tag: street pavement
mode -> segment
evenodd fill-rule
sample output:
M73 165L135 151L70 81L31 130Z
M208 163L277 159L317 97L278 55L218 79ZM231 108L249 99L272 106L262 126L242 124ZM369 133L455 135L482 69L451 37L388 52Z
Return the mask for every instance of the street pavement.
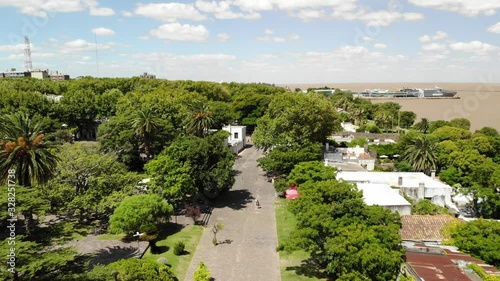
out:
M274 188L267 180L262 171L257 165L256 160L263 154L254 147L250 147L241 152L234 166L238 173L235 184L231 190L220 195L216 202L209 222L205 229L186 275L186 281L193 280L194 273L200 262L204 262L211 272L215 281L280 281L280 264L279 255L276 251L277 243L277 237L274 204ZM213 246L212 241L214 236L212 229L217 222L224 224L224 229L217 234L218 246ZM260 204L260 209L256 203L257 199Z

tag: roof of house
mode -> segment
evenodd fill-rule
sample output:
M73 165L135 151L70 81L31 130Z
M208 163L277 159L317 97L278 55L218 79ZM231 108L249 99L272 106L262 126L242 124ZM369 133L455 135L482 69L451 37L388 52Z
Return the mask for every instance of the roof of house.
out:
M420 183L424 183L426 188L442 188L451 189L450 186L428 176L423 173L417 172L352 172L342 171L337 174L337 179L344 179L345 181L356 182L383 183L387 184L391 186L399 186L399 178L403 179L402 180L402 187L418 187Z
M416 275L426 281L439 281L444 280L467 281L472 281L479 280L476 275L466 268L468 263L473 263L483 268L487 274L500 275L500 271L490 265L484 264L484 262L469 255L460 252L454 247L444 246L438 245L432 246L416 243L417 244L410 245L406 244L406 257L407 263Z
M392 206L411 206L411 204L399 194L398 190L392 189L389 185L385 184L358 183L357 183L357 186L359 190L363 191L363 195L364 201L367 205Z
M421 241L441 241L447 238L442 234L441 230L448 224L457 218L447 215L439 215L435 216L429 215L405 215L401 217L402 224L402 228L400 231L402 240Z

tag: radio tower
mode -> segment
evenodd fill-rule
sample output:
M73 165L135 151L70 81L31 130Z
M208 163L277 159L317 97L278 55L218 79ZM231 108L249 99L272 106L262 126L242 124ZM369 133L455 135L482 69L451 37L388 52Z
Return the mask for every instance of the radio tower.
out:
M25 48L24 52L25 58L25 67L26 71L32 71L32 63L30 46L30 42L28 36L25 36Z

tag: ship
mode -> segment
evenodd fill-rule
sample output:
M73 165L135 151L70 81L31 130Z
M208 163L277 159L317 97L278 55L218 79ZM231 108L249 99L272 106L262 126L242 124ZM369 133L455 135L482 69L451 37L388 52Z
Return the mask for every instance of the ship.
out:
M397 91L391 91L383 89L366 89L363 91L358 93L358 96L366 98L453 98L457 95L457 91L444 90L438 87L426 89L412 88L404 88Z

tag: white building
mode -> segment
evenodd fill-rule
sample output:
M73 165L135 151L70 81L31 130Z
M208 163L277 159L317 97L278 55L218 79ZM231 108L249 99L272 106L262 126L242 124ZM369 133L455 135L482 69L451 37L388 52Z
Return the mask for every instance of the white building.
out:
M399 194L399 190L391 188L388 184L357 183L358 189L362 191L365 204L370 205L378 205L385 208L389 209L393 211L397 211L401 215L411 215L411 204L403 197Z
M35 70L31 72L31 76L32 78L41 79L48 79L49 77L48 71L46 70Z
M448 207L452 211L458 213L458 209L452 201L452 187L435 179L428 176L423 173L415 172L355 172L339 171L337 174L337 179L342 179L349 182L375 184L385 184L394 187L398 187L400 190L416 200L429 199L435 204Z
M359 127L360 126L357 126L349 122L341 122L341 127L342 127L344 132L351 132L355 133L356 131Z
M232 147L231 148L232 152L236 154L238 153L245 148L246 142L246 126L235 126L229 125L222 128L222 129L230 133L230 135L228 138L228 145Z

